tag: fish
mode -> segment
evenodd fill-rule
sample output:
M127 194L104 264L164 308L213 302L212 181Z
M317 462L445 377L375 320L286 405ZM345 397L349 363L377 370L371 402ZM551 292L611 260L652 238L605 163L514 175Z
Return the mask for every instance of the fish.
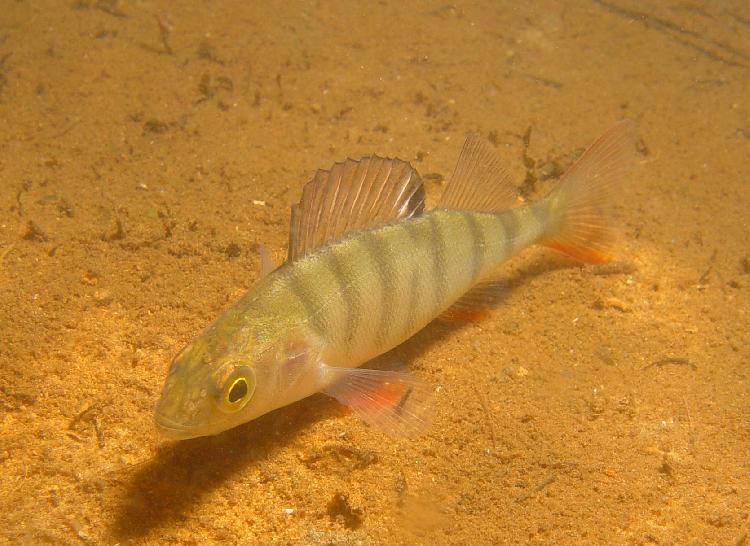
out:
M434 413L435 387L400 366L380 369L364 365L404 342L439 316L474 320L498 291L498 265L522 250L538 243L586 263L605 263L613 257L615 235L609 213L631 171L635 153L634 122L623 119L607 131L580 156L546 195L533 201L523 201L492 146L475 133L467 137L448 183L436 207L426 211L424 186L417 171L406 161L372 155L336 163L328 170L319 170L304 187L299 202L292 206L287 260L276 268L263 250L259 278L251 288L173 358L155 410L156 427L168 439L180 440L217 434L322 391L343 404L368 424L392 436L411 438L424 432Z

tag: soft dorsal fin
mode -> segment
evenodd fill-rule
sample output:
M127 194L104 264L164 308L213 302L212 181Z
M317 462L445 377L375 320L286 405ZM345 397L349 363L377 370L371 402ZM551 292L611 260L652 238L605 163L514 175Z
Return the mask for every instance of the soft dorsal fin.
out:
M497 212L518 205L518 193L510 177L503 167L497 154L482 137L472 132L466 139L450 181L441 197L438 208L471 210L485 212Z
M292 206L288 259L290 262L309 253L326 242L340 238L348 232L420 214L424 208L424 190L420 177L410 164L399 159L383 158L374 155L357 160L348 159L343 162L334 164L329 171L320 170L305 186L299 203Z

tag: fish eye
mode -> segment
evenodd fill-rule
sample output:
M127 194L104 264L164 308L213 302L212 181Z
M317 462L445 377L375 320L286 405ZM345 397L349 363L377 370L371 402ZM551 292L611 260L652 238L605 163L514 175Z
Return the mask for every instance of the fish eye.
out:
M243 366L234 371L226 380L222 389L221 409L230 413L238 411L244 407L253 395L255 388L254 373L248 368Z
M235 404L246 397L248 392L247 381L243 378L237 378L233 383L228 393L227 400L230 404Z

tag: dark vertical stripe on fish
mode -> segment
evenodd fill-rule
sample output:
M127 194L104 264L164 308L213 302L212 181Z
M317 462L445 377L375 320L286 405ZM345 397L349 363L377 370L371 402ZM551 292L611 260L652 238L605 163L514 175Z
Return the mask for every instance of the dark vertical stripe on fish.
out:
M425 282L429 280L422 272L422 260L415 260L413 265L414 269L411 271L411 275L409 287L409 296L404 328L406 332L413 333L418 316L417 312L425 307L423 300L425 296L424 291ZM409 239L409 248L416 250L424 247L424 239L421 235L416 221L407 221L403 225Z
M398 273L395 268L387 242L382 239L382 231L379 236L372 232L363 232L362 241L376 267L376 271L381 285L381 311L375 331L375 341L378 347L382 347L386 341L393 322L395 307L396 288L395 283Z
M468 226L471 239L472 259L472 272L471 281L476 280L484 265L484 254L485 242L484 233L481 226L472 212L462 211L461 215L464 221Z
M524 208L529 210L534 218L538 224L541 229L546 225L549 215L548 211L547 200L546 199L539 202L535 202Z
M339 292L344 301L346 309L346 318L344 334L347 342L347 349L359 326L362 309L362 303L357 291L354 290L352 285L348 282L346 270L342 263L337 249L333 249L331 252L327 253L327 266L335 278Z
M414 332L415 325L417 318L417 312L422 306L421 302L423 285L421 271L418 263L415 263L415 267L411 274L409 286L408 306L404 323L404 332L410 335Z
M446 261L446 243L439 226L439 220L435 213L428 215L428 234L430 245L430 249L433 259L434 297L436 309L442 308L445 302L447 288Z
M303 279L305 275L305 271L298 267L289 269L289 284L295 297L302 303L311 324L318 334L323 334L326 330L326 319L320 308L316 303L311 296L312 292L308 290Z
M515 210L511 209L500 214L497 217L504 230L503 247L503 253L507 255L511 254L515 249L515 241L519 233L519 224L517 214Z
M404 229L408 236L410 241L411 247L415 249L421 247L420 234L416 221L412 220L413 221L407 221L402 224Z

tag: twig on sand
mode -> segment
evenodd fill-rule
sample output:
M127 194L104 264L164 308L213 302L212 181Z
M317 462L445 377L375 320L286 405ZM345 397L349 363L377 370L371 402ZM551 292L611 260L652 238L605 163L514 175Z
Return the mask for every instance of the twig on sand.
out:
M495 432L492 418L491 417L490 412L483 394L480 392L476 386L472 386L475 392L482 408L485 414L486 422L488 423L490 434L492 444L493 452L497 452L497 446Z
M697 370L697 365L693 363L686 357L669 356L655 361L649 364L642 368L642 371L652 367L662 367L669 364L688 366L693 370Z
M16 245L12 244L10 246L3 251L0 255L0 265L1 267L7 255L14 250L15 246Z

